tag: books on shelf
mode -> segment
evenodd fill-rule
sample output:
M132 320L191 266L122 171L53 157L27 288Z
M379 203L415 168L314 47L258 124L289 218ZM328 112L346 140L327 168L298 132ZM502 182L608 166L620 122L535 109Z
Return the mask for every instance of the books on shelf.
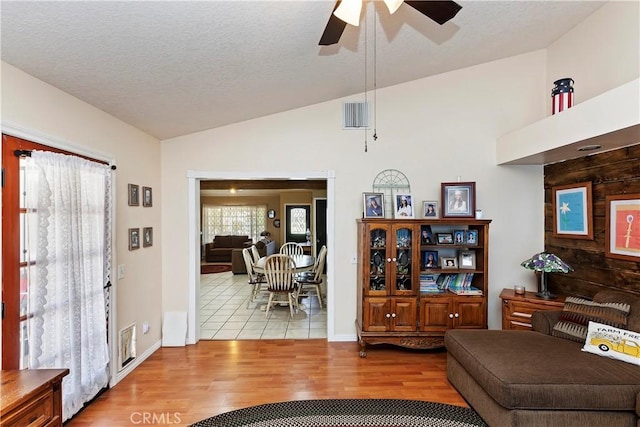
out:
M450 288L448 289L449 291L454 293L457 295L483 295L483 291L479 289L472 286L471 287L465 288Z
M437 282L438 274L420 274L420 293L437 293L444 291L438 287Z
M454 273L446 274L439 274L436 280L436 285L438 289L450 291L459 295L484 295L482 290L472 286L474 273Z

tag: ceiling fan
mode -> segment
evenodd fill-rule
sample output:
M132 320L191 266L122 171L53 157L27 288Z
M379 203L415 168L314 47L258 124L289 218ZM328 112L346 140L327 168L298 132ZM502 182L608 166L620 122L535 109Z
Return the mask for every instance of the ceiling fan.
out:
M338 0L330 17L320 40L319 45L329 45L336 44L339 40L345 28L347 23L355 26L359 25L362 0ZM454 17L462 7L453 1L420 1L384 0L384 1L392 15L403 3L405 3L436 22L441 25L445 23Z

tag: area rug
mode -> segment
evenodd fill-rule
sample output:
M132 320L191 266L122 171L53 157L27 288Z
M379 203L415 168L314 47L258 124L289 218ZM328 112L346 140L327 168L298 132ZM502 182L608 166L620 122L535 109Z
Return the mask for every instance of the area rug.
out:
M231 265L221 264L205 264L201 265L201 274L208 274L226 272L233 270Z
M266 404L233 411L208 418L191 425L191 427L342 427L450 427L488 426L473 409L438 403L407 400L385 399L331 399L327 400L304 400Z

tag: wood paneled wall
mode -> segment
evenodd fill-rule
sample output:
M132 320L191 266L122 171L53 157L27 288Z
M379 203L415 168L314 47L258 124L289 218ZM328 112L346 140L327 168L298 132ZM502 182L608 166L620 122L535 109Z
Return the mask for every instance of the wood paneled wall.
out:
M544 167L545 207L545 245L546 251L556 254L576 270L570 274L554 273L548 274L548 283L550 291L564 294L590 297L603 288L614 288L640 294L640 262L626 261L605 257L605 196L612 195L640 193L640 143L632 146L603 153L548 165ZM592 188L594 240L553 237L553 223L552 188L556 186L577 183L591 181Z

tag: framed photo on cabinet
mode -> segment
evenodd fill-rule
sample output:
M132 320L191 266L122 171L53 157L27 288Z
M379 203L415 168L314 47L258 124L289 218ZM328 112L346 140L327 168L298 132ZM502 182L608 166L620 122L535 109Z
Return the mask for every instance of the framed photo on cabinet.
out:
M439 218L439 214L438 203L437 201L424 201L423 204L423 217L428 218Z
M409 194L396 194L394 200L394 207L395 211L394 216L395 219L403 219L414 218L414 213L412 196Z
M384 193L363 193L363 209L365 218L384 218Z
M464 269L476 269L476 255L474 251L461 251L459 255L459 268Z
M453 183L441 183L443 210L443 218L473 218L475 215L475 182L457 182Z
M458 269L457 258L453 257L441 257L441 268L444 269Z

